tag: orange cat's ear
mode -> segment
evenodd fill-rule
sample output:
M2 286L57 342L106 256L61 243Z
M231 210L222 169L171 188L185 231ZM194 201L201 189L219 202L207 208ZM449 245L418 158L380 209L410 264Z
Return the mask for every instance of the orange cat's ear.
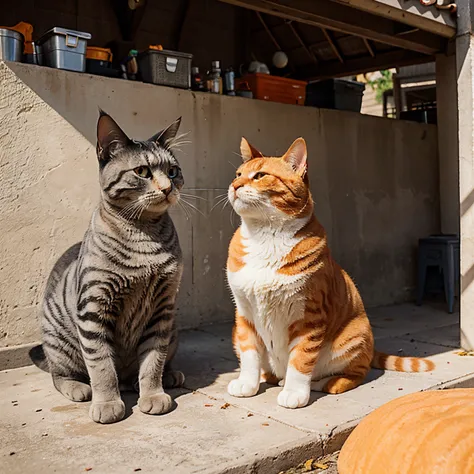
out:
M240 152L244 163L252 159L256 158L263 157L263 155L260 151L255 148L243 137L242 136L240 147Z
M301 138L296 139L282 158L285 161L291 165L294 171L302 177L304 176L307 170L307 148L305 140Z

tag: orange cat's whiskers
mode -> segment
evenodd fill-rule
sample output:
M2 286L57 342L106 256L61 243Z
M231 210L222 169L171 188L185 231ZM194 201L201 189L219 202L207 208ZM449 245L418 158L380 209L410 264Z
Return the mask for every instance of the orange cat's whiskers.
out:
M225 193L215 198L217 201L212 207L210 212L212 213L213 210L220 205L224 204L223 205L221 211L222 212L229 202L227 193Z

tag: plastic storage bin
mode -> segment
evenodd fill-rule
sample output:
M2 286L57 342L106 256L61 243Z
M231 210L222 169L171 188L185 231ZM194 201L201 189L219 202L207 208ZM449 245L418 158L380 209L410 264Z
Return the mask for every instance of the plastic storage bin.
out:
M86 54L87 42L92 36L88 33L56 27L43 35L38 42L38 45L41 50L42 60L44 65L55 68L81 72L85 72L86 68Z
M330 79L322 81L312 82L307 85L306 92L306 101L305 105L310 106L329 109L333 109L360 112L363 94L365 89L365 84L355 81L343 79Z
M138 71L143 82L186 89L191 88L191 70L192 54L178 52L166 50L150 49L138 55Z
M107 76L108 77L118 77L119 73L117 70L112 69L112 62L113 56L111 50L112 49L89 46L88 45L86 53L86 71L91 74Z
M248 84L253 94L253 97L257 99L289 104L300 105L304 105L305 101L306 86L307 82L266 74L257 73L253 74L249 74L235 80L237 90L241 84L246 83Z

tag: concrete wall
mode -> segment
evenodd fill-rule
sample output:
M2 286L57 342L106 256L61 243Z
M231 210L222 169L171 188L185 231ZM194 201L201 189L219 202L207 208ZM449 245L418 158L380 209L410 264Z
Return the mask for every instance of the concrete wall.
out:
M94 151L97 107L101 107L112 115L132 137L147 138L178 116L183 115L182 131L188 131L192 143L179 152L188 191L206 199L195 203L206 217L196 214L188 221L178 208L174 215L185 257L185 272L180 301L179 325L191 327L232 318L232 309L224 274L227 246L237 222L228 208L211 210L218 195L225 193L241 159L236 155L243 134L266 154L282 154L296 137L304 136L309 146L309 173L318 216L328 231L334 255L355 279L368 306L388 304L410 298L413 291L417 238L439 230L439 185L436 126L382 119L353 113L285 105L245 99L215 96L12 63L0 65L0 123L0 164L3 182L0 188L0 226L2 233L0 252L0 346L30 342L38 338L37 310L46 278L55 260L68 246L81 239L98 196L96 157Z

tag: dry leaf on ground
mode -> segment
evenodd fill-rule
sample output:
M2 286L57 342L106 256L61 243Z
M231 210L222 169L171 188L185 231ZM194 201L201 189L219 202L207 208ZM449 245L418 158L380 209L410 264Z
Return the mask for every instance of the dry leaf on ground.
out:
M474 356L474 351L468 351L463 350L455 352L456 355L463 356Z

